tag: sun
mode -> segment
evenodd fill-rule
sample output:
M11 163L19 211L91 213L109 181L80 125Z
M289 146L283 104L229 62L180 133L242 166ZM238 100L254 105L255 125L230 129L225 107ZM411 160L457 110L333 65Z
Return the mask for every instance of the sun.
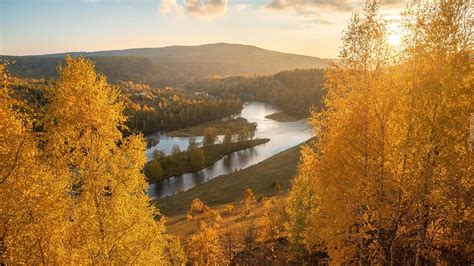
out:
M396 33L392 33L388 35L387 39L388 43L392 46L400 46L402 41L402 36L400 34Z

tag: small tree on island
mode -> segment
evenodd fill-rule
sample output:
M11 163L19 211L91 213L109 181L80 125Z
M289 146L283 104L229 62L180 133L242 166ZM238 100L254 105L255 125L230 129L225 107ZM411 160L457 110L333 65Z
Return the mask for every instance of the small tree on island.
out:
M203 143L205 145L212 145L216 143L217 139L217 132L215 128L207 128L204 134L204 138Z
M232 143L232 139L233 135L231 130L230 129L226 129L223 140L223 144L230 144Z
M193 149L191 152L191 163L194 168L199 168L203 166L205 161L205 157L204 152L200 149Z
M153 160L149 163L148 163L145 169L145 173L148 179L151 180L159 180L163 175L163 170L160 163L156 160Z
M188 141L188 145L187 149L188 151L192 151L198 148L198 143L197 145L196 138L194 136L190 136L189 140Z
M231 151L231 148L233 135L232 131L230 129L226 129L223 140L222 151L222 152L227 153Z
M250 139L250 131L248 127L245 126L241 128L238 133L238 141L245 141Z
M171 156L172 156L174 162L176 163L181 161L181 152L180 148L178 144L175 144L172 148L171 152Z

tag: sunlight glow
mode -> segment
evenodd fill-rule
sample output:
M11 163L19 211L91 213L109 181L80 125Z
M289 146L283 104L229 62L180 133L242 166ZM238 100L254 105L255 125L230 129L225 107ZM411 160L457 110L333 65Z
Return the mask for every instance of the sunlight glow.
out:
M400 46L402 41L402 37L401 35L396 33L393 33L389 35L387 40L390 45L395 46Z

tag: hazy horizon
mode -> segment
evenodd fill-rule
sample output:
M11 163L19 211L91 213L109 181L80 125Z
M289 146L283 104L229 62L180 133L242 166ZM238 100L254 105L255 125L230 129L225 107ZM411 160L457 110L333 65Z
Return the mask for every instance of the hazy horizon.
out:
M70 52L84 52L138 48L154 48L178 45L189 46L218 43L226 43L250 45L273 51L326 58L337 58L341 34L353 12L360 9L363 2L356 0L322 1L296 0L242 0L230 1L224 0L206 1L184 0L72 0L68 1L50 0L45 1L33 0L0 0L1 13L0 24L1 34L0 55L37 55ZM382 10L390 19L397 20L399 11L404 5L402 0L388 0L383 2Z
M156 49L172 47L195 47L209 45L216 45L221 44L236 45L249 46L274 52L290 54L313 57L324 59L338 59L338 56L330 58L315 55L301 54L284 51L275 50L251 44L239 43L216 42L214 43L205 43L192 45L188 45L178 44L161 46L151 47L143 46L145 47L131 47L112 49L90 50L75 50L61 51L50 53L26 54L0 54L0 56L40 56L60 54L75 53L90 53L112 51L120 51L136 49Z

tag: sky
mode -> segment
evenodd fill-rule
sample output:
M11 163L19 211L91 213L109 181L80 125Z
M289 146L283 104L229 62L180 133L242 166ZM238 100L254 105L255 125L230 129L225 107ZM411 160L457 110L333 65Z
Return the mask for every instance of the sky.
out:
M0 0L0 55L30 55L79 51L93 51L148 47L160 47L174 45L195 45L221 42L253 45L271 50L328 58L336 58L341 44L340 37L353 12L360 10L362 5L361 0ZM395 19L404 5L402 0L387 0L382 2L382 12Z

